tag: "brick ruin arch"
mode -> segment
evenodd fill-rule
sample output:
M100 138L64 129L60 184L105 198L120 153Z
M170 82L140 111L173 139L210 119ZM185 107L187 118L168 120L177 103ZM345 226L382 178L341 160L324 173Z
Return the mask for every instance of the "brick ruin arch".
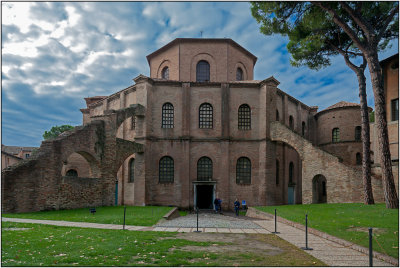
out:
M360 168L354 168L341 163L339 158L315 146L309 141L305 139L280 122L275 121L270 123L270 137L272 141L278 141L286 143L295 149L298 153L302 161L302 203L308 204L313 202L312 188L313 186L313 178L317 175L321 175L325 177L328 183L326 185L327 198L326 203L354 202L363 202L362 172ZM372 182L374 189L374 195L380 200L382 193L382 185L380 181L372 177Z
M144 145L116 138L117 128L125 119L134 115L139 116L144 116L144 107L140 105L133 105L125 109L105 111L104 115L94 117L91 122L84 126L78 126L73 130L62 134L54 139L43 141L37 153L28 159L16 165L2 171L2 212L24 212L46 210L54 210L93 206L108 206L114 204L115 178L119 167L130 154L144 151ZM69 156L78 151L89 163L96 172L95 177L88 180L76 178L69 179L62 176L62 168Z

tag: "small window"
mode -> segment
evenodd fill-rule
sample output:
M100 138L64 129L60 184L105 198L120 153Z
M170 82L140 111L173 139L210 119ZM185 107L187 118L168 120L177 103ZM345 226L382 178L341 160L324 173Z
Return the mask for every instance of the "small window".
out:
M340 132L339 128L334 128L332 131L332 141L333 143L341 141L340 140Z
M391 109L392 117L392 121L398 121L399 119L399 99L397 98L398 99L391 100Z
M360 153L357 153L356 156L356 165L361 165L362 163L362 158Z
M303 120L302 125L302 136L304 137L305 136L306 126L305 122Z
M290 116L289 119L289 127L292 129L294 129L294 120L292 116Z
M213 173L213 166L212 161L210 158L206 157L202 157L198 160L197 167L197 180L200 181L211 181L212 179Z
M238 112L238 128L241 130L250 130L251 128L251 111L250 107L246 104L243 104L239 107Z
M355 129L355 141L361 141L361 126L357 126Z
M196 81L201 82L206 82L210 81L210 66L208 62L203 60L197 63L196 70Z
M129 163L129 177L128 181L129 183L133 183L134 181L134 174L135 160L136 159L132 158Z
M208 103L204 103L200 105L199 110L199 128L204 129L212 129L213 127L213 107Z
M294 166L293 162L290 162L289 167L289 184L292 184L293 182L294 170Z
M169 182L173 182L174 180L174 161L171 157L167 156L165 156L161 158L159 162L159 181L160 183Z
M169 79L169 68L168 67L164 67L162 71L162 78L165 79Z
M29 158L30 156L30 154L25 154L25 158Z
M236 71L236 80L238 81L242 81L243 79L243 71L239 66Z
M174 108L172 104L170 103L165 103L162 107L162 128L174 128Z
M279 112L280 111L276 110L276 121L279 121Z
M280 184L279 183L279 160L276 160L276 185Z
M76 170L75 169L71 169L66 172L66 176L78 177L78 174Z
M239 184L250 184L251 182L251 161L246 157L241 157L237 160L236 171L236 183Z
M131 118L131 130L135 130L136 126L136 118L137 117L133 116Z

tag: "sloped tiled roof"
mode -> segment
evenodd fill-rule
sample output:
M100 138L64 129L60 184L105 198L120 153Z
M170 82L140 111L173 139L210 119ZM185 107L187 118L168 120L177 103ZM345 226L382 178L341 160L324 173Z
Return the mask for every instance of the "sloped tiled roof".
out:
M19 153L21 151L31 151L38 148L39 147L30 147L12 146L7 146L3 145L2 147L2 151L7 153L10 154L15 155Z

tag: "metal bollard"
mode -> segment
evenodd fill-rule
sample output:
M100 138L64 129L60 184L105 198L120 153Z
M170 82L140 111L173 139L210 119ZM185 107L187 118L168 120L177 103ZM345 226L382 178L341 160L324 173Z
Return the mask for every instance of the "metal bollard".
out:
M370 226L369 231L369 266L372 267L373 265L373 256L372 241L372 229Z
M196 210L197 214L197 230L193 232L202 232L198 230L198 220L199 210L197 206Z
M313 250L313 249L308 247L308 214L306 214L305 223L305 238L306 246L301 248L301 249L306 250Z
M277 232L277 222L276 209L275 210L275 218L274 216L275 224L275 231L271 233L278 234L281 232Z
M126 212L126 206L124 206L124 217L123 226L123 230L125 230L125 226Z

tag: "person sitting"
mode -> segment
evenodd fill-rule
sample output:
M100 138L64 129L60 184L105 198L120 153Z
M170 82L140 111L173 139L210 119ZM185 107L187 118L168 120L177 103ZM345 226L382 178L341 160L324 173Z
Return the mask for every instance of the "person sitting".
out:
M239 216L240 203L236 197L236 199L234 203L234 208L236 216Z

